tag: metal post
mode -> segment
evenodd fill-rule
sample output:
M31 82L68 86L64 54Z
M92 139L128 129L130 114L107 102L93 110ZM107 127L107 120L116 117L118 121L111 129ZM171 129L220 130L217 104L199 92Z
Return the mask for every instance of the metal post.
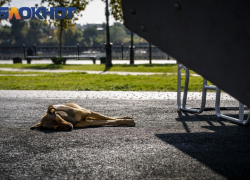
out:
M152 64L152 47L150 42L149 45L149 64Z
M122 50L121 48L122 54L122 61L123 59L123 42L121 46Z
M78 61L79 59L79 52L80 54L79 49L79 43L77 43L77 47L78 57Z
M106 35L107 41L105 45L106 49L106 69L107 67L111 67L113 66L112 63L112 51L111 53L112 44L110 43L110 39L109 24L109 13L108 4L108 0L106 0L106 14L105 12L106 18L106 22L107 20L106 27Z
M36 56L37 55L36 50L36 44L34 44L34 55Z
M25 48L25 44L23 44L23 49L24 55L24 59L26 59L26 53L25 50L26 52Z
M133 33L131 30L131 40L130 53L130 64L134 64L134 51L133 38Z

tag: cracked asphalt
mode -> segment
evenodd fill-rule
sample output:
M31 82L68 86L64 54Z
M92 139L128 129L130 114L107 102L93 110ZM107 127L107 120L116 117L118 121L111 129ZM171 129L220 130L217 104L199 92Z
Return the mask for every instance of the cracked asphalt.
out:
M189 114L177 111L176 101L174 93L146 92L99 92L49 91L0 91L0 169L0 179L92 179L202 179L250 179L250 131L249 126L244 127L232 124L217 118L214 112L205 112L199 115L195 114ZM87 108L109 116L132 116L136 123L136 127L115 127L110 126L94 128L79 128L69 132L29 130L30 126L38 122L50 104L58 104L67 102L73 102ZM189 99L189 106L200 107L200 98L192 93ZM229 106L238 104L235 100L225 95L222 104ZM214 98L208 98L208 106L214 106ZM222 111L223 113L233 115L238 113L234 111Z

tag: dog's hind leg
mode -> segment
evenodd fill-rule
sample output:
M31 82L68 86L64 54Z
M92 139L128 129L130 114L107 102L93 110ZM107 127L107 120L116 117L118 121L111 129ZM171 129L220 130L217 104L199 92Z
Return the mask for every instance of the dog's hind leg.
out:
M78 105L73 103L66 103L62 104L64 105L78 109L84 109L85 111L85 109Z
M90 119L93 118L97 120L116 120L116 118L106 116L93 111L91 111L91 112L86 118L86 119Z
M91 114L85 119L89 119L93 118L97 120L109 120L124 119L132 119L132 118L128 116L122 117L109 117L98 113L93 111L91 111Z

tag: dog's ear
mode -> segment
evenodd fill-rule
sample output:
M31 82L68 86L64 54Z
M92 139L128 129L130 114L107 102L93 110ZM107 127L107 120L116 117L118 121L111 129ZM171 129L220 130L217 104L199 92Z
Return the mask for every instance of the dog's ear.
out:
M49 105L48 109L48 113L51 114L55 114L55 108L51 105Z
M59 125L61 130L69 130L69 131L73 129L73 125L70 123L66 121L61 117L57 114L56 115L56 120Z
M37 124L29 128L32 130L36 129L39 128L37 129L41 128L41 123L37 123Z

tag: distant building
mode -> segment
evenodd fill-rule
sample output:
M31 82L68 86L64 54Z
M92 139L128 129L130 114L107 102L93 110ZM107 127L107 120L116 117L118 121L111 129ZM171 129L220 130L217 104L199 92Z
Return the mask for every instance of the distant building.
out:
M96 24L92 23L94 24L87 24L83 25L84 29L90 27L95 26L97 28L102 26L102 24Z

